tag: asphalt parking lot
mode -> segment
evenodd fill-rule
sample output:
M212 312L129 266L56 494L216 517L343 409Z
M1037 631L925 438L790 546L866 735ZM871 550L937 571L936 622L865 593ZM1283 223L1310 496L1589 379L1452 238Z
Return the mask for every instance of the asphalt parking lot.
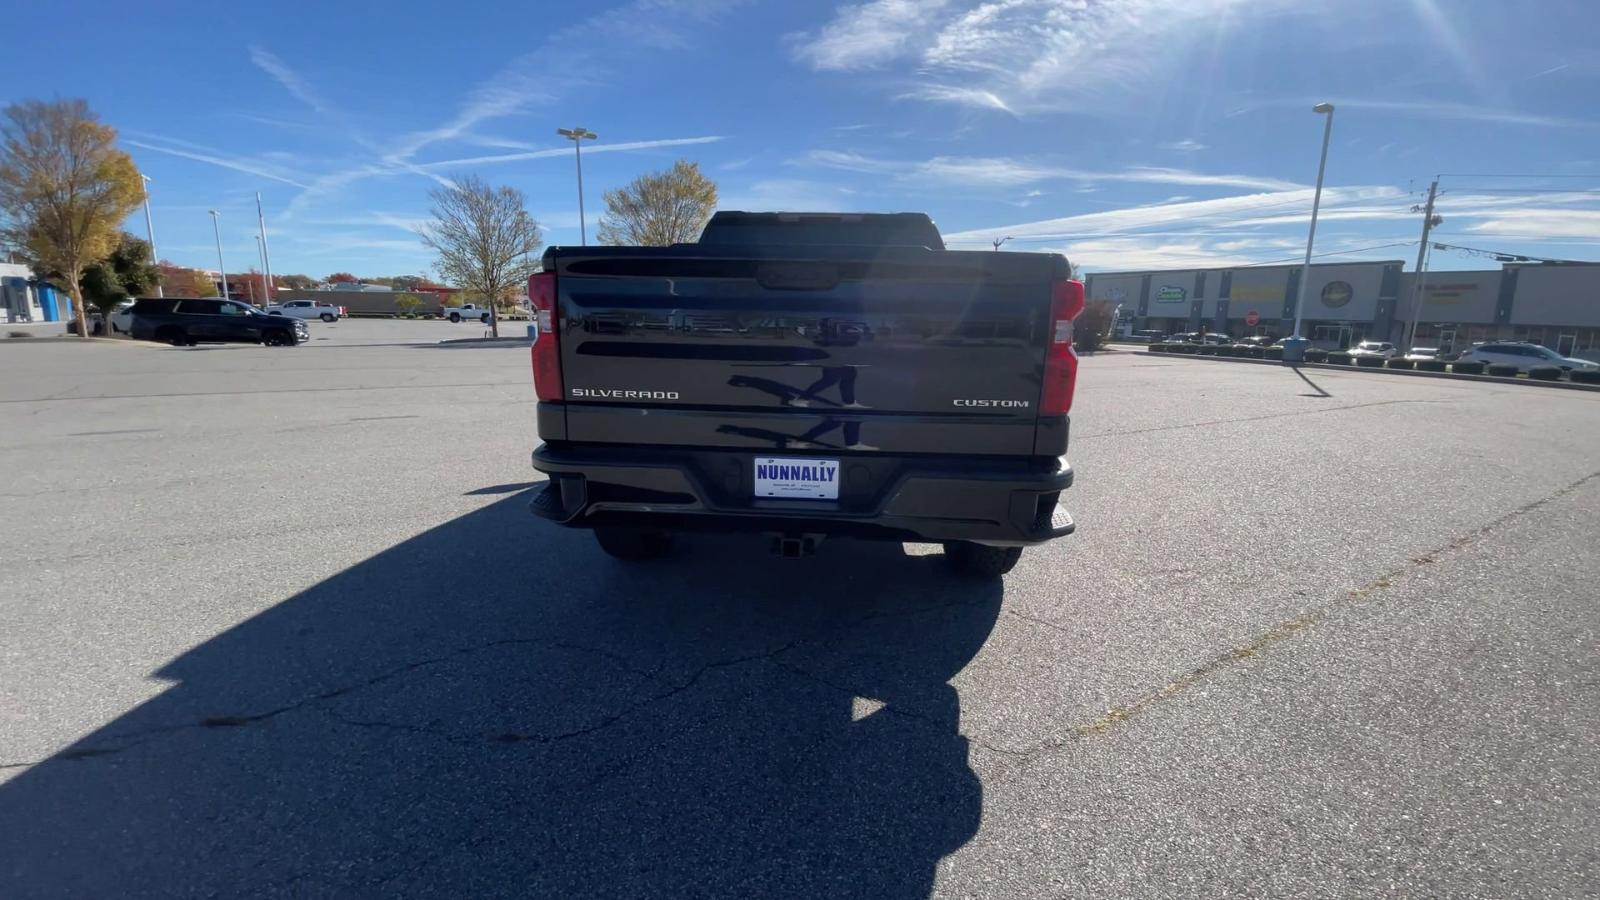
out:
M921 896L1581 896L1600 892L1600 550L1600 394L1106 353L1084 361L1073 425L1075 536L1029 552L1003 583L958 582L923 548L830 541L814 559L774 560L753 537L697 537L671 559L630 568L603 556L586 534L548 529L526 512L535 430L526 347L432 342L482 329L431 322L343 322L297 349L3 343L0 353L0 895Z

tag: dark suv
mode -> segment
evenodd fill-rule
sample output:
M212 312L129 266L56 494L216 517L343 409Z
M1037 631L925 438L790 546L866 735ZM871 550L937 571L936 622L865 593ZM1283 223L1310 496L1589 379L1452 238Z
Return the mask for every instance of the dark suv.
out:
M136 301L131 310L131 335L136 339L159 341L177 346L191 346L201 343L245 342L279 346L292 346L310 339L305 321L285 317L268 315L247 304L222 299L143 298Z

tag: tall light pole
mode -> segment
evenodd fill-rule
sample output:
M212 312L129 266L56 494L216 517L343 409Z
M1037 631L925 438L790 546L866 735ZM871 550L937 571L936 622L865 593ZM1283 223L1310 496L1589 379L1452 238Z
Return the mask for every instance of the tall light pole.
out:
M274 287L270 265L270 251L265 228L261 202L261 195L257 191L256 196L258 211L258 218L260 254L267 287L266 302L272 303L272 288Z
M220 292L223 299L229 299L228 286L225 267L223 262L222 249L220 239L219 212L212 208L209 213L213 219L214 233L219 264Z
M1306 288L1310 275L1309 269L1313 253L1314 239L1333 120L1334 104L1323 102L1313 107L1313 112L1326 115L1325 125L1316 183L1304 265L1300 274L1295 309L1295 321L1292 335L1284 344L1283 362L1288 363L1298 363L1303 361L1307 341L1301 334Z
M263 306L272 303L269 287L268 276L265 270L265 257L263 241L261 234L255 237L258 249L258 260L262 266Z
M143 184L144 194L144 211L147 227L147 235L151 250L151 257L152 263L158 264L159 257L157 253L153 231L153 225L150 207L149 183L152 179L148 176L140 173ZM157 297L161 299L164 295L162 286L158 277L156 288Z
M557 129L558 134L574 142L576 158L580 220L580 238L582 246L586 246L586 227L584 211L583 182L581 163L581 142L585 139L594 140L598 138L596 134L580 126L573 129Z

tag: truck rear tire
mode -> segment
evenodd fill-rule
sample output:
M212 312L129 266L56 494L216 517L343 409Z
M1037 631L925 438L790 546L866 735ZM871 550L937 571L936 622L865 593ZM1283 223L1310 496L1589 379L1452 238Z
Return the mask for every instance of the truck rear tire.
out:
M961 575L980 578L997 578L1011 571L1020 558L1023 547L992 547L969 542L946 542L943 547L946 560Z
M461 319L460 315L457 313L451 313L448 320L454 323L459 323Z
M670 533L618 527L596 527L593 532L603 552L615 558L633 561L659 558L670 550L673 542Z
M323 322L328 323L334 323L337 319L336 315L329 313L323 313L320 317Z

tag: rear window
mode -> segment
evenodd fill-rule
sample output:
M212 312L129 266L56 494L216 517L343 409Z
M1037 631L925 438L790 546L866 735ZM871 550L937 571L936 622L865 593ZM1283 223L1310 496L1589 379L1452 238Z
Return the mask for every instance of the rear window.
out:
M177 301L171 299L150 298L135 300L130 309L133 314L147 314L169 313L173 310Z
M797 245L904 246L944 249L943 241L931 219L922 214L824 214L724 212L715 214L705 228L698 242L702 245L731 246L793 246Z

